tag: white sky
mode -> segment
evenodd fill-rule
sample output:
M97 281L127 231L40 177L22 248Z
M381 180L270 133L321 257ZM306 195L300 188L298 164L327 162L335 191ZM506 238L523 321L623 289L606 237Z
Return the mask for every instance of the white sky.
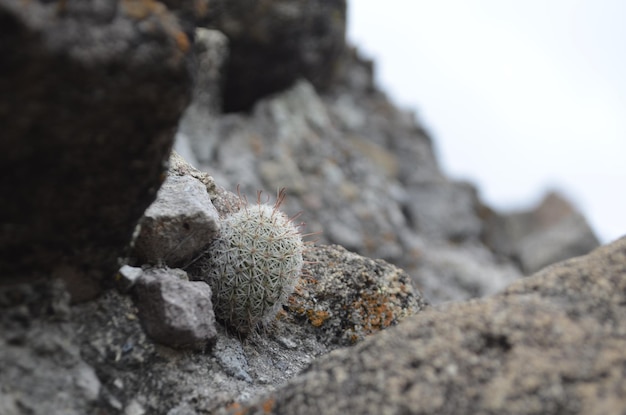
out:
M375 59L379 84L401 106L414 109L432 135L443 167L452 177L471 180L478 186L484 201L501 210L529 207L537 202L547 189L558 189L567 195L586 216L602 241L607 242L626 234L626 64L626 0L530 0L520 1L490 0L389 0L350 0L349 5L349 39L368 56Z

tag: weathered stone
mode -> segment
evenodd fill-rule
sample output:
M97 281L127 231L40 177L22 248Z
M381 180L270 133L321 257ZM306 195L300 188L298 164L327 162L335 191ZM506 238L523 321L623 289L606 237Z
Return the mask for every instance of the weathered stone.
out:
M510 257L516 260L524 272L529 274L535 272L548 265L569 258L585 254L598 246L599 242L586 220L572 205L565 197L552 191L532 210L505 214L490 212L486 215L484 240L489 247L496 252Z
M134 254L139 264L165 265L173 267L185 265L207 245L211 242L218 231L218 212L212 204L204 184L193 177L172 175L167 177L158 193L156 201L146 210L139 224L140 230L134 242Z
M416 250L416 265L413 269L413 277L427 299L433 304L437 304L448 301L460 301L492 295L501 290L518 278L523 275L518 268L508 261L501 261L488 249L476 241L466 241L455 245L444 243L435 243L423 241Z
M133 267L129 265L123 265L120 269L116 275L116 286L122 293L126 293L132 289L143 273L142 268L137 267Z
M206 350L214 343L217 334L211 299L211 289L205 282L183 280L170 269L153 269L145 270L135 287L135 292L137 296L137 305L142 323L148 335L157 342L175 348L186 348L196 350Z
M328 345L336 344L343 346L355 344L367 336L397 324L406 317L418 313L428 305L418 290L414 289L411 284L411 278L402 270L384 261L365 258L346 250L339 246L320 246L310 248L304 255L308 264L294 295L289 299L288 308L291 313L309 324L316 338Z
M224 90L224 110L229 111L249 110L258 99L287 88L299 78L305 78L318 88L327 89L334 82L345 48L346 0L339 0L302 2L298 0L273 0L261 2L247 0L223 1L212 3L215 11L212 26L223 32L229 38L231 49L226 75L226 82Z
M214 178L207 173L199 171L195 167L191 166L188 162L175 152L172 152L169 162L169 169L168 174L171 176L190 176L202 182L206 189L213 205L217 210L221 217L238 210L241 202L238 196L226 190L222 187L216 184Z
M75 333L68 324L71 314L69 310L69 296L61 283L57 281L41 281L35 284L20 284L0 287L0 386L0 413L7 415L65 413L71 415L77 415L91 412L99 397L101 384L93 368L82 359Z
M348 412L366 414L392 414L409 413L432 414L592 414L621 413L626 406L626 384L624 344L626 333L626 237L583 257L572 259L550 267L535 275L517 281L501 294L491 298L449 305L421 313L388 330L368 339L351 349L339 350L314 362L309 369L273 394L260 399L250 408L243 408L245 413L304 414L342 414Z
M430 238L456 241L468 239L478 239L482 230L482 222L478 215L478 199L475 188L467 183L457 183L440 181L412 185L409 189L409 198L406 205L406 209L409 215L409 219L420 233Z
M160 184L179 116L187 103L190 83L185 61L189 42L171 14L158 2L101 0L96 2L70 0L61 2L0 0L0 18L3 33L0 48L3 62L0 66L0 120L3 129L0 186L5 201L0 208L0 265L3 279L55 275L75 281L67 285L76 301L98 294L100 281L114 275L138 219L154 198Z

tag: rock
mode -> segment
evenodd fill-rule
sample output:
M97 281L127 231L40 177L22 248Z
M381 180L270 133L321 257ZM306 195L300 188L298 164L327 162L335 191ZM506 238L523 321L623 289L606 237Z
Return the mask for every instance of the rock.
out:
M188 162L175 152L170 155L168 175L173 176L179 176L183 177L188 176L192 177L198 180L205 186L210 199L213 205L216 209L221 217L238 210L241 202L238 196L224 189L223 187L216 184L214 178L207 173L199 171L195 167L191 166Z
M21 284L0 287L0 383L2 387L0 394L0 412L7 415L63 413L73 415L91 413L99 398L101 384L93 368L82 359L79 346L74 333L67 323L71 315L69 311L69 296L59 281L41 281L35 284Z
M585 219L565 197L555 192L547 194L538 206L529 211L506 214L499 214L491 212L487 215L484 238L487 245L496 252L510 257L518 261L523 271L530 274L537 271L546 266L565 259L585 254L597 247L599 243L597 238Z
M416 253L416 265L412 270L414 280L421 289L425 297L433 304L438 304L449 301L460 301L492 295L501 290L518 278L522 277L520 270L510 262L505 260L498 260L495 254L476 241L467 241L453 245L445 243L422 240L420 244L414 248Z
M215 342L216 335L215 320L211 298L211 290L208 284L198 281L190 281L181 278L171 269L154 269L145 270L135 286L135 292L137 296L137 305L142 323L148 335L157 342L175 348L183 348L195 350L205 350ZM181 271L185 278L187 273Z
M365 414L418 412L422 414L481 414L496 413L519 414L591 414L620 413L626 406L626 381L623 369L626 360L623 350L626 324L626 237L585 256L569 260L547 268L531 277L518 280L502 293L490 298L454 304L424 312L349 349L339 350L314 362L306 371L275 392L259 399L250 407L239 408L245 413L302 414L335 414L349 412Z
M466 183L443 182L439 181L412 185L409 189L409 196L406 206L410 222L424 235L433 239L441 239L455 241L479 238L482 230L482 222L478 215L478 198L474 187Z
M138 267L134 267L127 265L123 265L120 269L116 275L116 284L118 289L123 293L127 293L132 289L143 273L142 269Z
M226 112L248 110L261 98L288 88L299 78L305 78L321 90L327 89L333 84L345 49L346 0L302 2L295 0L272 0L261 3L245 0L216 1L214 17L210 25L228 36L230 46L230 57L226 71L223 103Z
M98 293L101 280L114 275L138 219L156 195L180 114L188 100L190 82L186 66L186 54L190 43L171 14L158 2L104 0L96 2L72 0L62 2L1 0L0 10L3 32L0 53L5 58L0 69L0 119L3 124L0 189L11 200L0 207L0 266L3 280L53 275L66 279L75 301L88 299Z
M373 260L354 254L337 245L313 247L305 253L305 259L309 264L295 293L290 299L288 305L289 311L312 326L316 339L328 345L336 344L342 346L355 344L367 336L397 324L407 316L418 313L428 305L419 292L412 287L410 277L402 270L381 260Z
M180 122L177 140L177 147L181 146L181 142L187 141L191 150L196 153L193 158L210 159L213 151L213 145L211 141L206 139L206 135L211 133L214 129L215 118L221 110L222 104L222 91L224 64L228 57L228 39L220 31L197 28L195 32L195 42L193 46L194 58L194 70L195 78L192 101L186 110ZM186 160L193 162L190 158L177 149Z
M139 224L140 230L134 241L134 254L139 264L167 265L171 267L184 266L201 252L203 248L211 242L219 230L218 219L218 212L212 204L204 184L194 177L172 175L167 177L158 193L156 200L145 212Z

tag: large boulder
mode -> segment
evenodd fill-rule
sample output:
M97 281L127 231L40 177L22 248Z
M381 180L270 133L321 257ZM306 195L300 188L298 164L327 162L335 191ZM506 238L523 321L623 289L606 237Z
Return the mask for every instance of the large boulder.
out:
M519 280L498 295L491 298L453 304L421 313L351 349L338 350L316 361L305 372L277 391L260 399L243 413L306 414L342 414L347 412L363 414L544 414L597 414L622 413L626 407L626 355L624 351L626 327L626 237L583 257L575 258L547 268L531 277Z
M2 28L0 78L0 118L3 128L0 186L5 201L0 208L0 264L3 279L45 276L61 277L68 282L76 301L96 295L101 279L114 274L138 219L154 198L161 182L179 117L188 100L190 82L185 61L190 41L164 6L156 1L106 0L95 2L71 0L61 2L0 0L0 24Z

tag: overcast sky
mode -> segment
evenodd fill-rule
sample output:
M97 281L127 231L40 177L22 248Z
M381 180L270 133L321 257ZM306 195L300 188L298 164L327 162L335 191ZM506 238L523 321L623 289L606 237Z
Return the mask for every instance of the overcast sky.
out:
M483 200L501 210L529 207L538 202L548 188L560 190L583 212L602 241L607 242L626 234L626 0L527 0L521 1L483 0L386 0L350 0L349 5L349 39L376 61L378 84L402 107L414 109L419 119L432 134L443 169L452 177L471 180L478 186Z

